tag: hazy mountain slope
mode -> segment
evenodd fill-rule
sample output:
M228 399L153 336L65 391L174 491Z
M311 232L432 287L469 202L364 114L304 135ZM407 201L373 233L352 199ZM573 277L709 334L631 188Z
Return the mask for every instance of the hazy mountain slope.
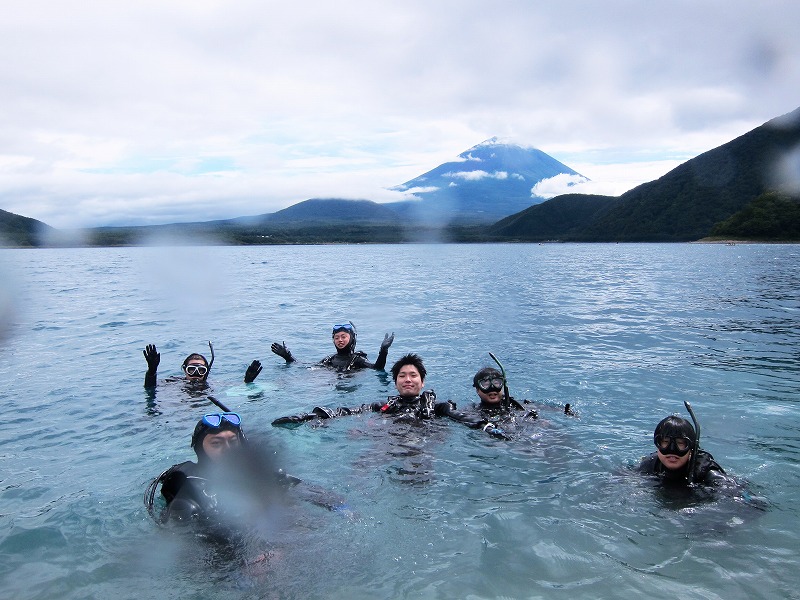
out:
M570 195L567 203L558 196L542 204L538 210L529 210L502 221L493 228L496 234L512 236L519 239L562 239L582 241L676 241L695 240L708 236L714 226L742 209L763 193L781 186L785 179L787 161L793 157L795 163L800 149L800 108L791 113L775 119L723 145L686 162L657 180L640 185L599 210L596 196ZM565 223L558 223L557 214Z
M43 244L47 236L51 233L55 231L52 227L38 220L16 214L0 209L0 246L25 247L39 246Z

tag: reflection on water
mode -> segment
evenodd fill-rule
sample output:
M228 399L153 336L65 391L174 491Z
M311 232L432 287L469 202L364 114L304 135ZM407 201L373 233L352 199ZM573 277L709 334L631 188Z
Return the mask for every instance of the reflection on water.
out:
M800 422L795 410L800 386L800 263L795 246L627 245L550 245L197 248L174 250L147 248L1 251L0 267L17 285L3 288L0 307L14 305L0 373L0 398L7 410L0 436L0 576L7 595L14 598L158 597L331 598L419 597L526 598L665 597L665 582L671 597L791 597L799 585L796 532ZM217 410L211 398L242 414L249 438L271 441L275 466L345 498L351 513L331 512L303 501L291 505L285 528L272 530L244 553L154 527L140 501L147 482L170 465L193 458L188 439L199 416ZM374 358L386 331L396 332L388 361L412 351L422 354L429 372L427 387L464 408L476 400L471 376L496 354L506 369L514 397L534 401L542 417L506 442L442 419L420 424L394 423L376 414L349 416L291 430L270 427L272 419L322 406L354 406L383 399L395 390L387 373L335 374L312 363L332 352L330 324L350 319L359 325L359 348ZM729 472L747 483L748 496L685 497L630 474L626 468L651 451L653 426L667 414L683 411L683 400L691 401L703 428L702 443ZM181 360L213 339L216 359L207 390L164 380L179 375ZM162 355L159 387L145 391L143 347L156 342ZM268 346L284 338L304 364L286 365ZM243 384L241 375L255 357L265 365L255 384ZM581 417L564 416L561 408L569 401ZM242 557L266 558L246 566Z

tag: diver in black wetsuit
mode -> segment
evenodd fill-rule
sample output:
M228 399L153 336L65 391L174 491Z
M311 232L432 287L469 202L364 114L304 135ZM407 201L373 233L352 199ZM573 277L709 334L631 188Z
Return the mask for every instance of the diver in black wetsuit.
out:
M235 523L240 531L246 531L247 522L242 523L242 517L252 519L251 511L254 507L262 512L283 504L283 493L290 488L296 488L295 494L305 500L331 510L338 510L346 508L341 498L273 468L272 463L255 454L248 446L239 414L231 412L206 414L197 424L191 437L191 446L197 455L197 463L189 461L172 466L150 482L145 493L144 500L151 516L160 523L196 523L204 527L204 532L224 538L236 533ZM155 508L155 497L159 485L167 506L158 514Z
M210 363L203 355L196 353L190 354L183 362L182 366L185 376L182 380L201 385L206 383L209 373L214 361L214 351L210 340L209 345L212 357ZM148 366L145 376L144 383L144 388L154 388L157 383L157 370L160 363L160 355L155 345L149 343L143 351L144 356ZM247 368L244 378L244 383L250 383L255 380L262 369L261 363L255 359ZM175 381L181 379L168 377L167 381Z
M432 390L423 390L427 371L420 357L415 354L407 354L399 359L392 367L391 372L399 394L388 397L386 401L366 404L354 408L342 407L332 409L317 406L309 413L278 418L272 422L273 426L295 427L306 421L317 419L325 419L368 412L378 412L393 416L395 421L415 421L437 417L447 416L458 418L453 402L436 403L436 393ZM491 433L493 426L487 424L486 430Z
M352 322L342 324L333 325L332 335L333 341L336 348L336 353L325 358L319 364L333 369L340 372L345 372L369 368L382 371L385 367L389 349L394 339L394 334L386 334L380 348L376 363L368 362L366 353L355 350L357 334L355 326ZM284 358L288 364L297 361L284 343L275 343L271 345L272 352Z
M468 413L452 410L447 412L447 416L472 428L481 428L496 437L507 437L507 428L516 426L517 422L527 421L531 422L538 419L538 412L534 409L529 409L509 395L506 395L507 385L505 378L501 372L491 367L486 367L478 371L473 378L473 384L479 397L480 402L476 409Z
M696 447L695 430L690 422L680 417L674 415L664 418L656 427L653 438L657 451L642 459L638 469L640 473L657 476L665 483L673 485L687 485L693 483L716 486L736 483L726 475L722 467L716 462L711 454Z
M216 463L221 464L224 457L233 450L240 448L246 439L241 426L241 420L238 414L227 412L206 415L198 422L192 435L191 446L197 455L197 463L189 461L173 466L151 482L145 495L145 503L154 517L154 496L159 483L161 484L161 493L168 505L157 518L158 522L201 520L215 523L221 520L220 509L217 499L217 491L210 489L210 481Z

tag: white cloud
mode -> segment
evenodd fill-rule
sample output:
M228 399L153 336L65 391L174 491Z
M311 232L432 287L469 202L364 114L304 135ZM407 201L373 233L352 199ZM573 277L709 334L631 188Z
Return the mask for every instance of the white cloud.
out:
M536 183L531 190L531 196L536 196L549 199L558 195L568 193L575 193L575 188L581 184L585 184L589 181L585 177L563 173L550 178L543 179Z
M630 162L610 164L584 164L578 163L571 165L576 170L589 177L562 175L538 183L532 190L532 194L547 198L566 193L576 193L618 196L643 183L656 180L678 166L685 161L677 160L665 160L661 161L652 161Z
M471 171L449 172L442 175L444 177L450 177L458 179L462 179L468 181L476 181L488 178L493 179L504 180L508 178L508 173L504 171L496 171L491 173L481 170L475 170Z

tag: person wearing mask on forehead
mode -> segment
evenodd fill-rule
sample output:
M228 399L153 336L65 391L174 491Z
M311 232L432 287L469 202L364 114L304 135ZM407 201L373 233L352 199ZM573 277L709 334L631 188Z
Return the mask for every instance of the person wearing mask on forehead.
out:
M380 348L377 359L374 363L369 362L366 353L356 350L357 332L352 322L334 325L332 329L332 340L335 347L336 353L327 357L318 363L322 366L328 367L340 372L346 372L363 369L384 370L386 363L389 349L394 339L394 334L386 334ZM271 348L272 352L283 358L288 364L297 361L284 343L272 343Z
M218 491L210 487L213 482L214 466L222 464L224 459L241 448L246 439L241 426L241 418L236 412L205 414L196 425L192 436L190 445L197 457L197 463L189 461L175 465L162 473L149 484L145 496L145 503L150 513L158 522L219 519ZM160 515L156 515L154 506L156 490L161 483L161 494L167 503Z
M184 378L170 377L165 381L184 381L197 384L205 384L214 361L214 349L209 340L209 348L211 352L211 359L210 363L202 354L193 353L186 357L182 365ZM144 388L154 388L157 383L157 370L160 363L160 354L154 344L150 344L142 351L148 367L145 375ZM245 383L252 383L263 368L258 360L254 360L247 369L244 378Z
M248 524L241 521L241 510L259 508L266 510L278 503L285 504L284 492L290 489L297 498L330 510L347 510L343 498L317 486L306 484L301 480L273 467L269 452L260 452L250 446L242 428L242 420L238 412L206 413L197 423L192 434L190 446L194 450L197 462L188 461L174 465L152 480L145 491L144 502L151 516L160 524L194 522L211 527L210 532L224 534L240 529L246 532ZM166 505L160 512L156 506L156 497L159 486ZM238 527L230 527L231 523L238 523Z
M690 422L676 415L672 415L665 418L657 424L653 438L657 451L642 459L638 469L640 473L658 477L665 483L676 485L687 485L693 483L709 485L719 485L730 481L722 467L716 462L711 454L699 448L696 442L695 430Z

